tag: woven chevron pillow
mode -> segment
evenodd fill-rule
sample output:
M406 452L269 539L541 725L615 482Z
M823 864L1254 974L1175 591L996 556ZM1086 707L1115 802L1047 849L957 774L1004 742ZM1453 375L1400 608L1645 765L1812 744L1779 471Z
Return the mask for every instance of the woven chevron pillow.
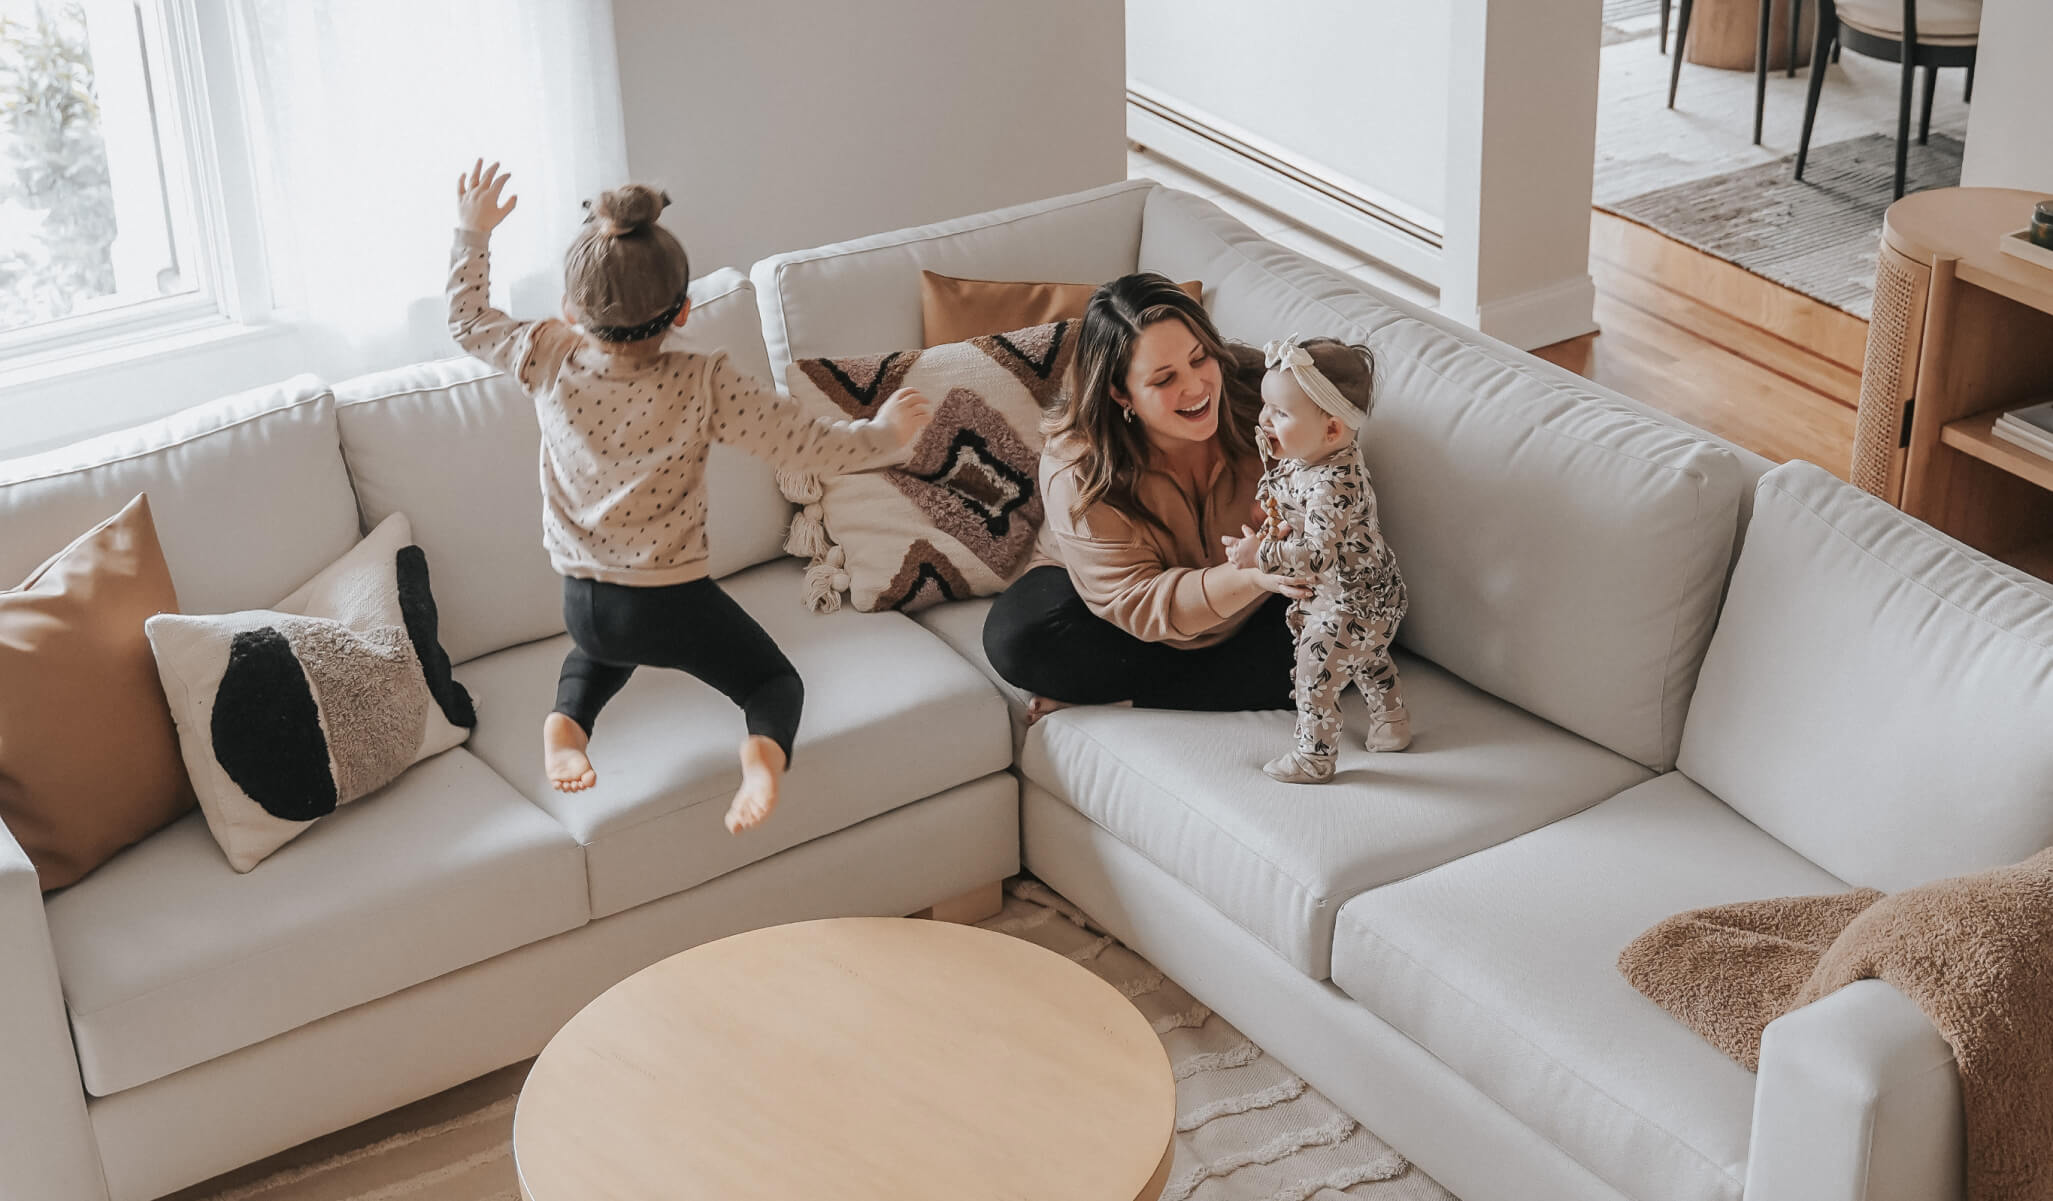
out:
M844 592L857 610L916 610L946 601L997 593L1018 576L1029 561L1043 513L1038 484L1042 415L1058 404L1074 349L1076 322L1065 321L939 346L866 357L798 360L786 375L790 395L815 416L837 419L871 418L898 388L916 387L935 403L935 417L901 466L840 477L779 474L786 496L800 506L786 549L810 560L803 599L814 612L839 609Z

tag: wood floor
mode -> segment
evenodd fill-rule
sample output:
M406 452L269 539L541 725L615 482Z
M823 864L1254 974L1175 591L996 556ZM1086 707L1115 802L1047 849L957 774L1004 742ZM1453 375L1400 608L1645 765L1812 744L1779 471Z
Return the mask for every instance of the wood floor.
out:
M1779 462L1801 457L1845 478L1850 470L1854 420L1866 323L1609 214L1593 213L1592 272L1597 288L1596 316L1600 332L1539 349L1537 355Z

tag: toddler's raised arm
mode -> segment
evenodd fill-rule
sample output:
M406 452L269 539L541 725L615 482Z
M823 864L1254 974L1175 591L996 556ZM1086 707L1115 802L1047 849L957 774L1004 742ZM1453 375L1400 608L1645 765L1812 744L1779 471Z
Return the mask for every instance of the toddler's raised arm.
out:
M896 461L904 450L891 427L874 420L838 421L808 416L796 403L735 366L724 353L715 355L705 385L711 389L710 419L713 439L737 447L784 470L833 475L867 470Z

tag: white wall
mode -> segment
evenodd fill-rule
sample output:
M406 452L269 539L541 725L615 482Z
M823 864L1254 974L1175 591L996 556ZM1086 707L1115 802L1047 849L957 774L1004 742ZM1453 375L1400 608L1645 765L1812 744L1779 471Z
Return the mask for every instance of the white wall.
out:
M2053 46L2053 8L2044 0L1984 0L1974 90L1964 151L1962 184L1966 186L1999 186L2053 193L2053 133L2048 130L2053 111L2045 85L2048 49Z
M1368 195L1437 230L1444 211L1450 23L1446 4L1435 0L1127 0L1128 74L1134 83L1173 98L1180 107L1318 164Z
M1528 350L1592 330L1594 287L1587 268L1600 56L1600 0L1127 0L1131 134L1153 149L1375 259L1439 287L1441 312ZM1375 214L1322 191L1321 182L1346 181L1346 193L1384 211Z
M1005 4L936 0L871 0L858 4L797 0L681 4L671 0L613 0L631 174L667 188L675 204L665 222L685 240L697 274L725 264L743 268L771 253L952 217L1116 181L1124 176L1123 109L1124 47L1120 8L1109 0L1047 0Z

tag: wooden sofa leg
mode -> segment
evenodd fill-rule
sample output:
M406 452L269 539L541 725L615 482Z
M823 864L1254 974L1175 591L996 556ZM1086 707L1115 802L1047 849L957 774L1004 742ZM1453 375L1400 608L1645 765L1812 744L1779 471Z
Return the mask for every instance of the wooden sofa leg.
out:
M923 914L935 920L965 924L973 924L994 917L1002 910L1004 898L1003 881L992 881L952 898L937 903Z

